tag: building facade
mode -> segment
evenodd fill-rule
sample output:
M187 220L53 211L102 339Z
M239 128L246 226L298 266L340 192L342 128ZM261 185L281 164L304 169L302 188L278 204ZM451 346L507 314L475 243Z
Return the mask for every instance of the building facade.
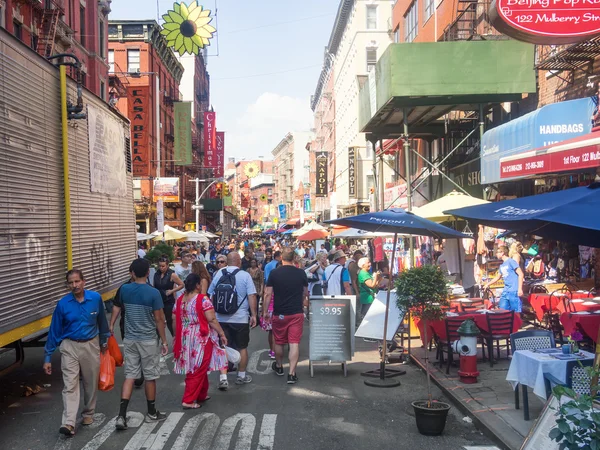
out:
M131 143L133 163L134 184L136 191L136 208L138 225L147 232L155 231L156 227L156 203L153 198L153 180L158 177L178 177L180 189L179 202L164 203L164 216L165 224L182 229L186 222L184 203L187 185L179 167L175 165L173 147L175 130L174 109L174 102L180 101L179 85L184 70L160 33L160 26L154 21L139 21L109 21L109 45L108 56L110 75L116 83L122 85L125 95L115 98L114 106L123 114L129 117L132 126Z
M77 0L0 0L0 27L4 28L35 51L45 57L63 53L75 54L81 64L82 85L106 102L108 96L108 65L106 60L108 43L107 34L111 0L103 0L86 2ZM74 77L76 73L71 69L69 74Z
M250 180L250 206L252 218L256 223L261 224L272 223L272 219L276 216L275 206L273 200L275 184L273 179L274 175L271 173L262 173Z

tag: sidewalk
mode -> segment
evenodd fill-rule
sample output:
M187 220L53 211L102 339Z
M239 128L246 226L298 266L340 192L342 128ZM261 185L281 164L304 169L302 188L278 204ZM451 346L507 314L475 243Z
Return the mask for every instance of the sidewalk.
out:
M477 384L464 384L459 381L457 355L455 365L451 366L449 375L446 375L446 361L441 369L435 357L436 353L435 346L429 354L429 366L432 379L463 413L471 417L477 426L486 431L489 437L495 440L504 447L511 450L519 450L523 442L541 411L544 405L543 401L529 390L530 421L523 420L522 397L520 397L521 409L516 411L514 401L514 392L511 386L505 379L511 361L506 358L506 351L501 351L501 360L495 362L492 369L487 361L478 360L478 369L480 373ZM412 360L424 370L425 364L425 348L420 347L421 341L413 338L411 352Z

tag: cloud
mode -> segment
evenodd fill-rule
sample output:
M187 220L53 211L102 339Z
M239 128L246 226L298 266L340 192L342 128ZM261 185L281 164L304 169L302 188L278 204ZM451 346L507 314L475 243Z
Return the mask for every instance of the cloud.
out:
M265 92L259 96L255 102L247 107L246 111L234 122L234 127L227 127L226 148L226 158L230 157L252 159L263 155L267 160L272 158L271 152L287 133L293 131L307 131L312 127L313 117L309 105L308 99L293 98L269 92Z

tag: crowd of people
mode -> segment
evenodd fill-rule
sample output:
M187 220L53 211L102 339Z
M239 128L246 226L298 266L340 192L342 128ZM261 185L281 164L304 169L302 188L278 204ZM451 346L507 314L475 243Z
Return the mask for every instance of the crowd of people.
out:
M360 299L359 318L365 315L379 287L386 283L380 271L372 272L370 261L360 249L349 249L339 242L326 242L317 250L309 243L269 238L240 238L230 241L198 246L191 244L175 247L177 264L164 255L160 258L152 276L150 263L142 250L129 267L130 280L119 288L113 300L112 314L108 323L100 294L86 289L83 271L75 269L67 272L67 282L71 292L59 301L54 312L45 351L44 371L48 374L52 372L51 355L59 347L64 385L63 395L64 412L59 432L67 436L74 436L79 402L80 380L83 386L84 400L82 425L93 424L101 351L106 351L106 340L113 334L118 320L123 345L125 381L122 386L119 410L115 425L118 430L127 430L127 408L135 386L144 387L147 404L146 422L164 421L167 416L156 407L156 380L160 375L160 359L170 352L167 330L171 335L175 373L185 375L185 386L181 403L182 409L198 409L208 398L208 372L219 372L218 390L229 390L228 372L236 372L235 384L241 386L252 382L252 376L246 372L251 329L260 325L269 343L273 373L284 377L284 347L288 346L287 384L298 383L296 369L300 355L300 344L308 311L309 295L357 295ZM228 361L227 346L240 354L235 366Z

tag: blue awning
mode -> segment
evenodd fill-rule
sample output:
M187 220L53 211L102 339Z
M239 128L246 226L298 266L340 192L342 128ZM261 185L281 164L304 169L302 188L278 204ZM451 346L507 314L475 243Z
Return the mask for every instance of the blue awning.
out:
M528 114L492 129L484 133L481 145L481 184L488 184L509 180L501 177L500 170L500 159L524 153L559 142L578 137L591 132L591 119L595 106L591 98L584 98L546 105ZM510 179L517 179L523 177L517 176Z

